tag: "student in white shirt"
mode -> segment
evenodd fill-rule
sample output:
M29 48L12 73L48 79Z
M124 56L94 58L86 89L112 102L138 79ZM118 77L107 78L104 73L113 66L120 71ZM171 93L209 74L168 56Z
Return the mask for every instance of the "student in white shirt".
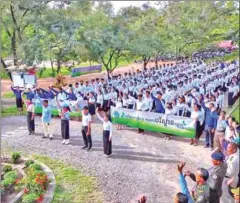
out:
M91 150L92 146L91 129L91 116L89 112L89 110L87 106L85 106L82 111L82 138L83 136L84 146L83 145L82 149L86 149L87 148L88 153Z
M27 123L28 127L29 135L34 134L35 130L35 107L32 101L33 100L25 100L23 97L24 92L22 92L21 95L22 100L26 106L27 114Z
M200 110L200 106L197 104L195 104L193 108L194 109L192 109L186 105L186 109L191 112L191 114L190 118L194 119L195 121L195 128L196 130L195 139L191 138L191 140L190 144L196 146L198 145L198 141L201 135L200 132L201 134L201 127L203 124L203 114Z
M101 120L103 123L103 146L104 156L108 157L111 156L112 152L112 124L109 120L109 118L107 114L105 112L103 117L100 116L99 113L98 109L96 109L96 114L99 120Z
M98 110L101 111L103 110L103 95L101 90L98 90L97 95L97 101L96 102Z

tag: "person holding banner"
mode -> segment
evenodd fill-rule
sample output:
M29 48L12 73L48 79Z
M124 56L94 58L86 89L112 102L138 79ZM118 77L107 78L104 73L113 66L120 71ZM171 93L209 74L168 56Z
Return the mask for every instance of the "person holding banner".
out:
M143 111L147 110L146 107L145 102L144 102L142 94L139 93L138 95L138 99L132 98L134 97L128 96L131 97L135 102L134 108L136 105L136 110L139 111ZM138 134L143 134L144 132L144 130L140 128L138 130Z
M99 111L97 107L96 112L96 114L99 120L103 122L103 144L104 152L104 156L109 157L111 156L112 152L112 124L109 120L109 118L107 114L105 113L103 117L103 118L99 115Z
M11 89L13 92L16 98L16 105L19 111L23 111L23 102L21 94L22 94L23 90L20 90L20 88L18 86L15 88L14 89L12 84Z
M22 100L26 106L27 114L27 123L28 127L29 135L34 134L35 130L35 106L32 101L33 100L25 100L23 97L24 92L22 92L21 95Z

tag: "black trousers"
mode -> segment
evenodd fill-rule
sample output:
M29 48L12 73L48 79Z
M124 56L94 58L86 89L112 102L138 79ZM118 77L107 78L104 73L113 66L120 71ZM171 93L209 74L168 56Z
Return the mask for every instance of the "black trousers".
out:
M69 120L61 120L61 131L62 139L69 139Z
M32 119L32 115L33 113L32 112L28 112L27 115L27 121L28 129L29 133L35 132L35 120L33 119L32 121L31 117Z
M91 134L87 136L88 127L87 126L83 126L82 129L82 135L84 143L84 145L90 149L91 147L92 149L92 141Z
M109 155L113 154L112 153L112 141L109 141L110 133L110 131L108 131L104 130L103 133L103 142L104 154Z

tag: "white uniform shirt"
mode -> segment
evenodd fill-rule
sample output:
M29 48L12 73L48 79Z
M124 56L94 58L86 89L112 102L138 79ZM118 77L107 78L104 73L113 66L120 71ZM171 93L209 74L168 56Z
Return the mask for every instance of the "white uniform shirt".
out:
M82 126L88 126L89 122L91 122L91 115L88 113L89 114L85 115L82 110Z
M239 165L239 150L237 150L237 152L233 154L231 154L228 158L227 156L226 164L227 162L227 167L226 176L230 177L234 177L234 181L233 185L230 186L236 187L236 185L238 181L238 176L240 168Z

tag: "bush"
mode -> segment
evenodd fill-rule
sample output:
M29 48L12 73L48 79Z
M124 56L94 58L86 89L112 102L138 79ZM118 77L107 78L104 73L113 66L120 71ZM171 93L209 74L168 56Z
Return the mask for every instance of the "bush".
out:
M25 166L28 167L33 164L34 164L34 160L28 160L25 162Z
M4 165L3 167L3 171L5 174L9 172L10 171L12 171L12 166L10 165Z
M29 166L29 168L31 168L35 170L36 171L41 171L42 169L41 165L34 163Z
M29 193L31 194L24 195L22 199L22 203L35 203L39 196L40 195L33 193Z
M21 157L20 153L16 152L15 151L12 155L12 161L13 163L17 163Z
M7 173L3 176L4 178L5 179L14 179L14 181L17 177L17 172L15 171L11 171Z
M11 171L7 173L4 175L4 178L1 182L1 186L5 187L12 186L10 185L14 184L15 181L17 177L17 172L15 171Z

